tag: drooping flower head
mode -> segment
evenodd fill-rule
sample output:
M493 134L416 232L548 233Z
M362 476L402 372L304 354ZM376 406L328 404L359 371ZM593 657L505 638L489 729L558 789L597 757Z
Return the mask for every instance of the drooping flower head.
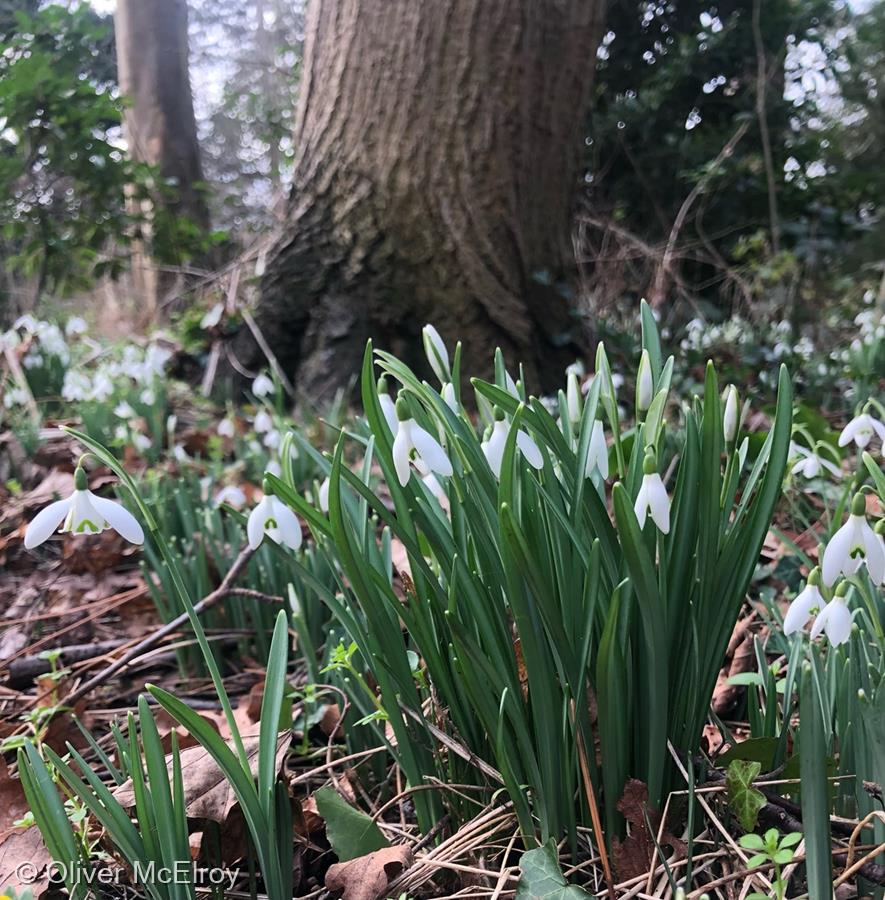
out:
M70 497L53 502L39 512L26 529L24 540L25 548L30 549L44 543L58 528L61 533L69 532L73 534L97 534L108 528L113 529L129 542L139 544L144 542L143 529L134 516L118 503L95 495L89 490L85 470L79 465L74 474L75 489Z
M511 427L511 423L506 420L504 413L499 407L494 407L495 421L490 435L487 441L482 442L481 447L489 465L496 478L500 478L501 470L505 448ZM537 444L526 431L519 429L516 438L516 445L529 464L537 469L542 468L544 463L543 456Z
M663 534L668 534L670 529L670 501L660 475L657 470L657 460L654 451L650 449L646 454L643 463L643 479L634 506L634 511L640 528L644 528L647 514L651 516L653 522Z
M265 478L262 485L263 497L250 514L247 523L247 535L249 547L255 550L261 543L265 534L278 544L285 545L296 551L302 544L302 533L300 524L294 513L281 501L276 497L268 479Z
M853 441L859 449L865 448L873 437L877 436L885 448L885 424L868 413L864 412L853 419L847 424L841 433L837 443L842 447Z
M816 639L824 631L831 645L836 646L847 643L850 639L853 617L845 601L848 586L848 582L842 582L837 588L833 598L818 614L812 627L811 638Z
M822 563L822 577L825 585L831 586L840 574L851 578L860 568L865 563L874 583L879 584L885 579L885 546L880 538L868 524L865 514L865 500L863 494L857 493L852 500L851 509L848 521L836 532L824 551Z
M275 385L271 378L266 373L260 373L255 379L252 384L252 392L255 397L262 398L275 392Z
M815 609L819 611L824 609L825 603L823 596L820 590L821 578L820 568L816 567L809 574L805 588L792 600L784 620L784 635L790 635L802 629Z
M396 403L397 428L392 449L393 462L401 487L408 483L411 471L410 466L417 458L421 458L429 470L439 475L448 476L453 475L453 467L441 444L412 418L405 399L401 396Z

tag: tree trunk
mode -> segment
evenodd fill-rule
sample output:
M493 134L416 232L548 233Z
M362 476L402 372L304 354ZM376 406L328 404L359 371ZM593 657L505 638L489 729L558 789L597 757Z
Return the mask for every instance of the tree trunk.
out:
M448 341L462 339L469 371L487 371L495 347L500 345L510 363L524 362L535 389L561 382L563 368L574 359L580 329L565 300L564 279L571 267L571 210L579 185L584 127L605 0L316 0L309 6L296 137L297 156L285 232L269 256L256 320L286 372L297 375L297 387L313 400L323 400L355 375L368 337L414 364L420 356L422 324L432 321ZM238 350L244 362L261 364L244 339Z
M130 101L124 115L124 130L132 159L156 167L163 180L171 184L171 189L161 188L155 191L151 208L140 210L155 227L145 226L140 229L145 238L144 253L157 257L167 256L176 249L166 246L159 228L158 206L172 217L186 216L204 230L209 226L208 210L199 188L202 173L188 68L188 17L186 0L118 0L115 16L115 28L120 92ZM133 268L137 287L139 282L147 303L153 310L171 286L169 277L165 277L145 258Z

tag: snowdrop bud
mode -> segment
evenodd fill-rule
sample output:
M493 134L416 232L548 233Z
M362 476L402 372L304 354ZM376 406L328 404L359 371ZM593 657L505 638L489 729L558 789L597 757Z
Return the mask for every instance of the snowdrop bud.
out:
M448 351L437 329L432 324L426 324L422 330L422 335L425 352L430 365L442 384L451 380Z
M650 359L648 351L644 349L641 356L637 378L637 392L636 401L637 409L642 412L646 411L650 407L653 397L653 378Z
M576 373L570 371L567 381L567 409L569 418L572 424L577 424L581 418L581 393L580 384Z
M738 426L739 422L738 393L734 385L729 384L726 390L726 396L723 425L725 442L729 444L733 442L737 434Z
M452 382L446 382L442 388L442 397L449 408L456 414L459 412L459 407L454 386Z

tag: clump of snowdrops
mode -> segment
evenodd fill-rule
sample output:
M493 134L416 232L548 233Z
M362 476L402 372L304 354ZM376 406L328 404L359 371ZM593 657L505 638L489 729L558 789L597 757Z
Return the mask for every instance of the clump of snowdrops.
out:
M663 358L653 315L642 307L642 354L637 363L634 415L625 420L604 347L598 347L595 376L582 385L573 373L551 404L527 395L524 377L514 380L497 354L494 381L471 380L478 420L465 408L458 346L452 355L431 325L424 330L425 347L440 388L429 385L391 355L368 347L360 380L367 428L342 432L324 482L309 500L297 491L285 453L280 475L266 474L263 498L248 518L248 541L254 548L267 536L289 552L303 552L295 512L308 523L315 553L334 575L338 587L314 586L353 645L341 658L352 673L352 702L389 745L411 787L425 786L430 778L507 791L527 842L566 835L574 842L599 801L609 836L623 828L617 805L628 777L642 779L655 806L677 782L672 754L684 757L696 750L719 668L779 498L790 447L792 402L789 376L782 368L771 428L754 457L742 428L741 400L731 385L722 393L713 364L708 364L703 395L682 406L669 396L674 360ZM119 526L90 498L89 516L80 497L41 519L40 537L49 518L75 532ZM419 790L413 795L420 826L428 831L447 810L457 819L473 809L446 791ZM357 447L364 457L357 472L345 464L345 450ZM229 707L216 666L209 668L227 714ZM155 688L153 693L174 716L183 712ZM138 505L153 538L161 541L143 503ZM109 466L100 444L79 436ZM395 573L392 561L396 544L402 571ZM372 473L380 467L383 489Z
M498 354L495 381L471 380L479 421L468 413L462 391L459 346L452 357L435 329L425 328L425 349L440 386L430 386L392 355L368 347L360 381L369 433L343 434L332 460L323 508L318 510L279 479L268 478L268 486L306 518L318 550L339 574L340 596L327 598L360 654L357 661L379 687L353 699L371 718L384 720L391 748L411 786L431 778L507 789L527 840L576 835L599 797L609 834L622 828L617 805L628 777L645 781L653 806L677 783L671 751L683 757L697 748L718 671L780 494L791 440L790 378L782 369L771 429L754 458L741 431L741 406L734 387L722 393L713 365L708 365L703 396L680 408L669 392L674 362L663 358L652 313L642 308L643 351L637 365L634 415L625 422L604 348L598 348L595 376L582 386L572 374L552 405L527 395L524 379L514 380ZM423 790L414 795L421 826L431 828L449 802L442 793ZM408 562L404 596L395 589L391 548L398 542ZM345 464L345 450L353 444L364 449L364 464L357 473ZM377 463L389 501L369 477Z

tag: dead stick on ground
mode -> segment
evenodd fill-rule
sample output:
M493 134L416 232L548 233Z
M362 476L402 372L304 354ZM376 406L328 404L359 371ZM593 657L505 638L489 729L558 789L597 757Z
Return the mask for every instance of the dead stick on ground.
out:
M65 698L65 703L71 705L89 693L146 651L152 648L165 637L175 632L189 621L188 613L183 613L141 641L99 673ZM194 612L198 615L214 605L231 592L232 584L241 573L252 556L254 552L248 545L242 548L231 568L224 577L218 588L205 597L194 606Z
M580 730L577 723L575 701L570 700L570 712L576 738L581 772L595 837L610 900L615 899L614 882L610 866L596 798L590 774L586 751Z

